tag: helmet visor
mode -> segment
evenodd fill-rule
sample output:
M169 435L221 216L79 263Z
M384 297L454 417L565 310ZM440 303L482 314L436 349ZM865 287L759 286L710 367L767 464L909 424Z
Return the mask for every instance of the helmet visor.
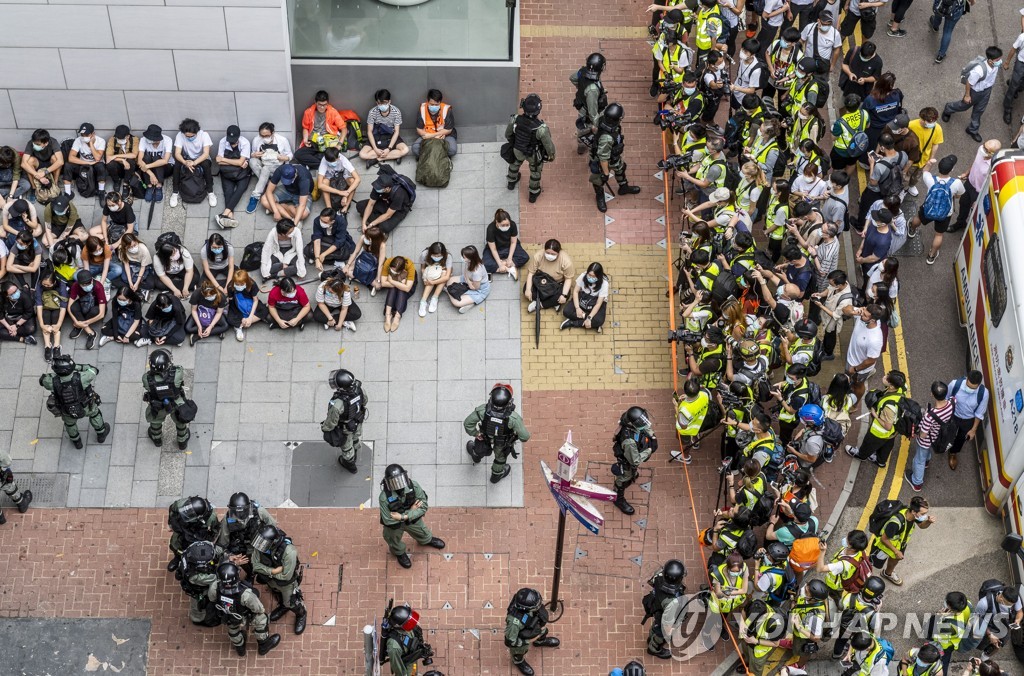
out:
M388 489L393 492L396 492L411 488L411 484L407 473L403 472L394 476L385 477L385 484Z
M185 503L178 508L178 512L180 517L187 522L192 522L198 519L199 515L192 501L190 501Z
M265 552L269 551L271 542L258 533L253 539L251 543L252 548L259 552Z

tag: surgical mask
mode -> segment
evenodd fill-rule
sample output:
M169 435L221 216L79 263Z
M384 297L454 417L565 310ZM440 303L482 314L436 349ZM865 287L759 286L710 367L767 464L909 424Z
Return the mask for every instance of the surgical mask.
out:
M121 298L117 299L117 303L119 306L124 307L128 305L129 301L125 299L119 299Z
M122 145L126 145L128 143L129 139L130 138L126 137L122 139L116 139L117 143Z
M443 257L439 255L431 255L431 260L436 263L441 261Z
M706 339L708 338L702 338L701 340L701 344L702 348L707 349L711 347L711 343Z
M224 248L222 247L218 247L220 248L210 248L211 252L215 254L219 254L223 252Z
M172 304L167 306L159 309L164 313L168 313L172 312L173 308Z
M286 298L295 298L296 294L294 291L289 293L287 292L282 292L282 295Z
M794 377L788 376L786 378L786 382L792 385L792 384L796 384L798 381L798 379Z
M558 258L558 254L545 253L544 257L547 261L552 262L553 262Z
M872 58L873 57L869 57L865 56L863 54L859 57L861 61L865 62L869 62Z
M42 151L45 147L44 145L34 144L33 142L32 146L33 150L38 151Z
M587 283L592 285L597 283L598 279L596 276L589 276L589 274L586 278Z
M216 300L216 294L212 295L204 295L204 299L211 302Z
M364 237L363 236L362 241L365 247L371 245L371 241L368 237Z
M734 570L729 570L729 575L734 578L737 578L741 576L742 572L742 570L732 571Z
M777 300L782 300L784 295L784 288L780 285L776 290L775 295Z
M240 285L237 284L233 285L234 289L239 292L245 291L246 288L245 285Z
M90 283L91 284L85 285L84 284L81 288L84 292L88 292L87 293L92 291L94 285Z
M937 125L936 124L935 122L924 122L922 126L929 129L933 128Z
M499 231L505 232L509 231L511 226L507 225L503 226L499 225L497 227Z
M752 58L753 55L751 53L744 50L741 50L740 56L742 60L746 61Z
M12 302L15 302L19 300L21 296L21 291L16 289L15 293L10 295L9 297Z
M23 251L28 249L28 245L20 243L16 244L17 249Z
M1001 66L1003 64L1003 60L1001 59L999 59L999 60L993 63L993 68L997 68Z
M925 669L932 665L925 663L921 658L917 657L915 661L915 666L919 668Z
M927 521L928 517L926 514L921 514L923 515L919 515L915 516L915 521L919 523L922 523Z
M795 73L797 78L803 78L807 75L804 71L800 69L796 69Z
M437 114L440 110L440 105L428 105L428 111L432 114Z
M683 90L686 95L692 95L696 91L696 87L684 87Z
M390 104L378 104L377 109L382 113L387 113L390 107Z
M92 255L95 256L99 256L103 255L103 250L101 249L97 250L92 251Z
M112 212L116 212L120 210L121 207L117 205L108 205L108 210Z
M327 165L329 168L334 169L338 168L339 164L339 162L328 162Z
M841 547L844 548L848 548L849 546L848 540L845 536L841 541Z
M783 40L780 40L782 48L788 48L792 46L792 45L789 41L782 39Z
M137 254L139 251L139 246L128 247L128 252L131 254Z

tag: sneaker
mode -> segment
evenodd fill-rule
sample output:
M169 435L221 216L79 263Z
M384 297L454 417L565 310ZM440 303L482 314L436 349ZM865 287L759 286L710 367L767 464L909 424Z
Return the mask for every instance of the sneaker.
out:
M532 313L536 311L537 307L537 301L531 301L529 304L527 309L529 313Z
M943 62L945 58L945 55L937 55L934 59L934 63L938 64ZM948 122L948 118L947 120L943 120ZM932 30L936 30L938 29L934 29Z
M882 576L897 586L902 586L903 582L901 578L895 572L887 573L883 571Z
M171 194L170 203L170 207L173 208L177 207L179 202L179 194L175 192Z
M245 337L245 332L241 327L237 327L235 331L236 340L240 342L244 341Z
M564 330L570 327L572 319L566 319L561 323L560 328L560 330Z
M113 337L104 335L100 337L99 343L99 347L102 347L113 340Z
M140 294L143 300L143 301L148 302L151 294L150 290L146 289L143 289Z
M471 305L460 306L458 309L459 314L465 314L470 311L474 306L475 308L475 304L471 304Z
M153 202L155 195L155 188L151 187L147 187L145 191L144 196L144 202Z
M52 356L53 351L51 347L48 346L44 348L44 361L49 364L52 360Z
M365 165L366 165L366 169L369 169L378 164L380 162L376 159L369 159L371 160L366 160Z
M517 281L518 277L518 271L517 269L514 265L508 269L508 275L515 281Z
M255 195L251 195L248 202L246 209L246 213L250 214L255 213L259 203L259 196Z
M928 255L926 258L926 264L931 265L932 265L936 262L938 254L935 255Z
M907 36L907 31L903 29L899 29L895 31L888 29L886 34L890 37L902 38Z
M30 335L24 337L24 344L27 346L37 345L37 341L34 336Z
M377 288L372 286L370 288L370 296L374 298L377 292Z
M328 323L324 323L323 326L324 331L329 330L330 327Z
M96 341L96 337L95 333L88 335L86 343L85 349L90 350L94 348Z
M428 305L427 301L424 300L419 303L418 315L422 318L426 316L427 312Z
M904 478L905 480L914 492L921 492L922 488L923 488L922 484L917 484L913 482L911 473L908 469L904 474Z
M859 452L859 448L851 445L845 445L845 452L850 456L856 458Z
M342 327L354 333L357 331L357 325L352 321L344 321Z
M59 346L55 346L54 345L52 353L54 359L55 358L62 356L62 348Z
M919 236L917 230L913 229L908 229L908 239L915 239Z
M162 185L155 188L154 201L157 202L162 202L164 197Z
M151 339L144 337L142 337L133 342L136 347L143 347L151 344Z
M428 313L435 313L437 309L438 301L436 296L429 301L428 308Z
M194 346L198 339L198 335L196 334L190 334L189 337L188 341L190 346L194 347Z
M907 193L912 196L916 196L915 197L919 195L919 191L917 187L916 186L912 186L907 189Z
M72 340L79 338L83 334L83 329L79 328L74 328L71 332L69 336Z
M217 200L216 195L212 192L211 191L208 195L208 200L210 208L211 207L216 207L217 205Z
M226 227L224 224L225 216L221 214L219 214L215 216L215 221L219 227L223 228L222 229Z
M832 361L836 358L834 354L823 354L821 357L821 361Z

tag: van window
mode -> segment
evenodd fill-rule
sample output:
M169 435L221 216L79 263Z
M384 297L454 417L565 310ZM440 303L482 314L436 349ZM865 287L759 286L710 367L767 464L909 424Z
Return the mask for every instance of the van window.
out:
M983 263L983 277L986 295L989 302L990 319L993 327L998 327L1007 305L1007 288L1005 280L1003 258L1001 248L1001 241L997 233L990 240L984 254Z

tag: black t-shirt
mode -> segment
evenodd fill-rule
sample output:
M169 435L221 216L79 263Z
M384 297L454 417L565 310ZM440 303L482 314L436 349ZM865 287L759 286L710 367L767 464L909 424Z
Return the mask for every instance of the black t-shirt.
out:
M772 315L779 325L784 326L789 322L791 314L789 307L785 304L781 302L777 302L775 307L772 311Z
M397 212L409 211L411 207L409 196L404 187L395 184L388 193L384 194L380 193L374 189L371 189L370 199L378 201Z
M49 144L40 151L35 150L31 141L27 145L23 154L33 157L39 161L41 167L49 166L52 162L54 154L60 152L59 144L51 137Z
M136 223L136 218L132 206L125 205L117 211L111 211L108 206L104 206L103 213L108 219L109 223L115 225L127 226L130 223Z
M868 77L878 77L882 71L883 65L882 59L876 54L865 62L861 57L860 50L856 49L847 56L845 63L855 77L861 78ZM845 93L859 93L863 99L871 90L874 84L858 84L847 78L844 72L841 81L841 87Z
M214 309L226 307L227 303L227 297L221 294L221 301L219 304L215 301L210 301L205 298L200 289L197 288L191 295L189 299L189 303L194 306L201 306Z
M486 242L495 244L496 249L500 251L507 251L511 245L511 237L518 237L518 227L514 220L509 219L510 228L504 232L499 229L494 220L487 226L486 235Z

